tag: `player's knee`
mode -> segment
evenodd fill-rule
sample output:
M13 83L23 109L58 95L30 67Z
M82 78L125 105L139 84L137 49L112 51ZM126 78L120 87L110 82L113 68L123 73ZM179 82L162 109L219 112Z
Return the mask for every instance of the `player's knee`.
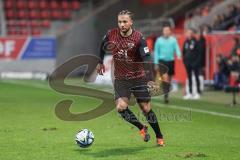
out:
M116 106L117 111L120 112L125 111L123 110L127 109L128 105L124 103L118 103Z
M118 112L121 112L125 110L125 108L126 110L128 106L125 104L117 104L116 109Z
M128 104L128 103L123 100L118 100L116 106L116 110L119 112L121 112L125 110L126 108L127 110Z
M124 111L126 108L122 106L118 105L117 104L116 109L119 113L120 112Z

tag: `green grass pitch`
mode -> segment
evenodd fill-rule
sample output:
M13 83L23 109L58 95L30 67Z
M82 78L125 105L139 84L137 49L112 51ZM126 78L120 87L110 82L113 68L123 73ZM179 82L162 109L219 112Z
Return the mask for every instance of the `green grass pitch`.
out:
M121 119L114 110L103 116L87 121L81 121L75 122L59 120L56 116L54 110L56 103L64 99L71 99L75 101L71 109L74 113L87 111L101 103L101 100L86 97L66 95L58 93L50 89L47 82L29 81L6 81L0 81L0 160L97 160L163 160L167 159L171 160L180 159L212 159L221 160L240 159L240 108L235 107L225 107L231 100L231 95L219 92L208 92L204 93L202 101L183 101L181 97L181 93L175 93L171 94L171 103L168 105L162 105L162 97L153 99L153 108L157 115L160 121L160 125L165 138L166 147L162 148L156 147L155 138L152 129L150 129L151 139L148 143L143 142L137 130ZM90 148L82 149L75 144L75 135L79 129L87 128L94 132L95 142ZM133 106L131 109L144 120L137 106Z

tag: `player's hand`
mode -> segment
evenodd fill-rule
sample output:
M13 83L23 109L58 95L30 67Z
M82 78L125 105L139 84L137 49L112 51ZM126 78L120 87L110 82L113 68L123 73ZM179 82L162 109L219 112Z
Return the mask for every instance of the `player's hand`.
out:
M96 68L97 72L99 75L103 75L104 72L105 74L105 68L104 64L98 64Z

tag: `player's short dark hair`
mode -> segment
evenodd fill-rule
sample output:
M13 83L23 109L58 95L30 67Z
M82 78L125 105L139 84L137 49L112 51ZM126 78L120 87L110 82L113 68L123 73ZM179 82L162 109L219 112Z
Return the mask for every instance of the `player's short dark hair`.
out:
M119 12L118 15L129 15L129 16L133 21L134 15L131 11L127 10L123 10Z
M169 25L171 24L166 23L162 25L162 30L164 28L168 28L172 29L173 28Z
M162 28L165 28L166 27L171 29L172 28L170 24L168 23L164 23L162 26Z

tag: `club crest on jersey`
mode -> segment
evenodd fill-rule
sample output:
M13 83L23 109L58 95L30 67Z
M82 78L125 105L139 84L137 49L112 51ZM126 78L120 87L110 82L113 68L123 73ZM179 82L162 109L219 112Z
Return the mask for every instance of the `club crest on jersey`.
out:
M128 48L131 49L134 47L134 43L128 43Z

